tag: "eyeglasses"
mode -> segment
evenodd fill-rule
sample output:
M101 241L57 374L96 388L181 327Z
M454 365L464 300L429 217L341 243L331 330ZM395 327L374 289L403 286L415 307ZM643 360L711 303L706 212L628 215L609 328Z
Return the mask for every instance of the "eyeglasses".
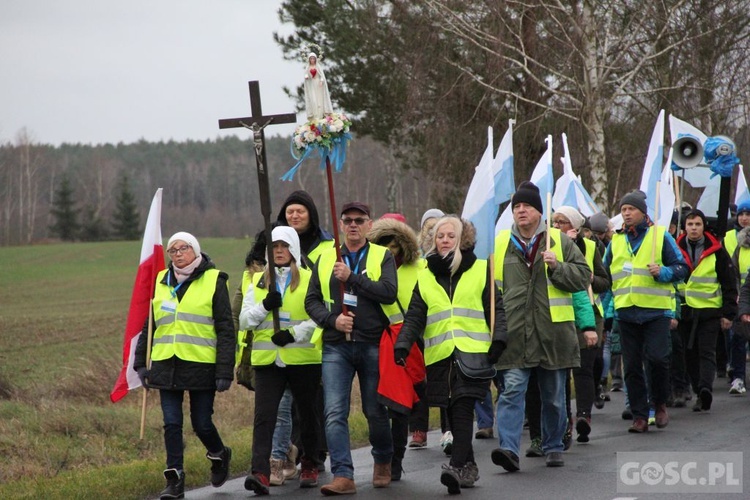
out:
M182 247L168 249L167 252L170 255L175 255L179 253L182 254L186 253L187 251L191 249L191 247L187 245L180 246Z
M350 225L353 222L357 224L358 225L363 225L367 220L368 222L369 218L345 218L341 219L342 223L346 226Z
M555 225L572 225L569 221L555 220L553 220L552 224Z

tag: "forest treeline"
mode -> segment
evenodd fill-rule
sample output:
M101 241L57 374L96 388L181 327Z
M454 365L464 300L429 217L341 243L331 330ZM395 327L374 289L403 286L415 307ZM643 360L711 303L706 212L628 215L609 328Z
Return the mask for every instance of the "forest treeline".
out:
M122 230L118 231L123 203L130 194L140 223L137 239L141 236L150 202L157 188L163 187L162 231L165 237L179 230L187 230L203 237L237 237L252 236L262 228L255 161L251 140L230 136L207 141L167 142L148 142L144 140L133 144L99 145L64 144L57 146L34 144L22 130L14 143L0 145L0 245L20 245L60 238L58 223L61 195L65 193L65 183L69 185L71 203L79 228L73 239L100 240L122 238ZM417 224L422 212L430 206L430 186L417 171L397 171L396 163L386 148L369 138L357 138L351 142L343 172L333 174L337 204L356 199L370 202L375 215L397 210L404 213L411 225ZM274 215L287 195L297 189L306 189L318 203L322 224L331 227L325 172L319 169L318 158L307 160L292 182L278 180L295 162L290 153L288 137L270 137L266 141Z

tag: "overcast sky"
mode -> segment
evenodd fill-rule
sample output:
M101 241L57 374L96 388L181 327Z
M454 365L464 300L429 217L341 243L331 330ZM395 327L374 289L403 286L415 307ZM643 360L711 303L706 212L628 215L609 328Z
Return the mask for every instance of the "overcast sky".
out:
M281 91L284 85L293 88L301 81L305 62L286 62L272 36L275 31L290 34L292 26L282 26L276 13L282 1L275 0L0 0L0 143L13 142L19 130L25 126L34 142L58 145L63 142L88 144L169 140L205 140L236 133L243 137L250 132L219 131L217 120L250 115L247 81L259 79L264 114L293 112L296 104ZM294 125L282 125L269 128L267 134L291 134Z

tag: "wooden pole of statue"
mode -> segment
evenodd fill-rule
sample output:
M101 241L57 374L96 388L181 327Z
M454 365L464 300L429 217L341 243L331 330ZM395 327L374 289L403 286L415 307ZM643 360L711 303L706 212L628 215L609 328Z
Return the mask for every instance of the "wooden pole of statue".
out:
M334 239L334 243L336 251L336 257L338 262L342 262L340 238L337 213L335 199L331 163L330 165L330 158L327 154L325 158L328 189L329 195L329 204L330 208ZM339 281L339 287L342 300L342 313L346 315L348 312L348 307L344 304L343 299L345 291L345 286L344 282ZM346 341L350 340L350 334L346 333Z

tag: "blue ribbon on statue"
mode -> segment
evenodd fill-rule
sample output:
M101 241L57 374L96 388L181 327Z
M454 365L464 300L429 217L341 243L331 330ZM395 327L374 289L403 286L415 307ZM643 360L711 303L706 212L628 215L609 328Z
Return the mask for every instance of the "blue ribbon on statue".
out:
M347 132L333 139L331 148L316 144L308 145L305 149L302 155L298 155L295 145L294 140L291 141L290 150L293 157L298 160L296 164L281 177L281 180L287 181L291 181L303 162L310 157L316 151L320 158L320 168L325 170L326 166L325 159L327 155L336 172L342 171L346 156L348 143L352 138L351 134Z
M721 137L709 137L704 144L704 156L709 165L712 172L711 179L717 175L724 177L731 177L735 166L740 163L740 159L734 154L734 146L725 139ZM730 146L731 152L722 154L719 150L723 146Z

